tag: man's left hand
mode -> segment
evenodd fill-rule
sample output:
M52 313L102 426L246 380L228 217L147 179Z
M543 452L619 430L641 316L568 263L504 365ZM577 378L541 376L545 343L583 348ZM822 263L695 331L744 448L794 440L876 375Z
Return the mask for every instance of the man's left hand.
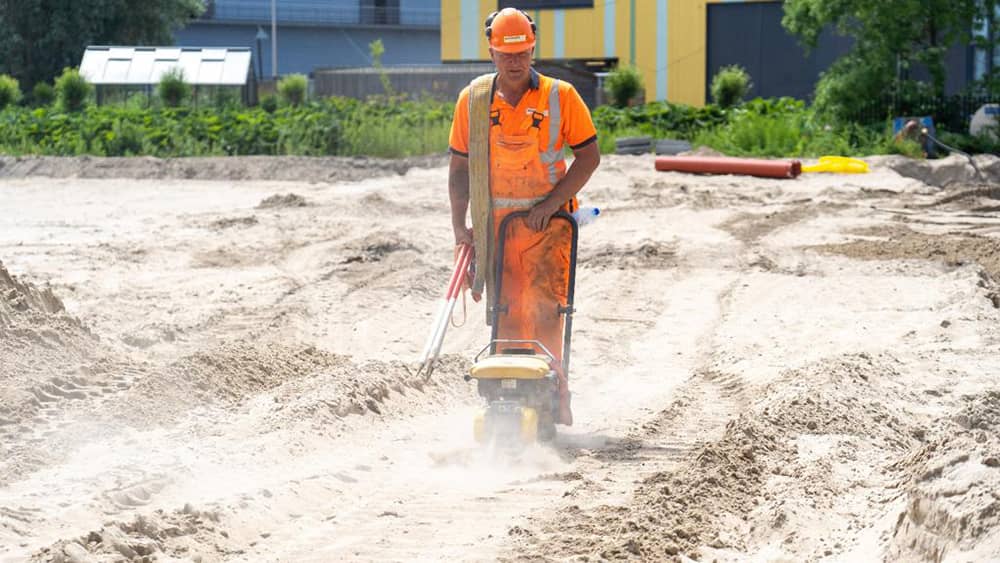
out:
M532 207L526 220L528 226L536 231L542 231L546 229L551 218L560 208L560 204L545 200Z

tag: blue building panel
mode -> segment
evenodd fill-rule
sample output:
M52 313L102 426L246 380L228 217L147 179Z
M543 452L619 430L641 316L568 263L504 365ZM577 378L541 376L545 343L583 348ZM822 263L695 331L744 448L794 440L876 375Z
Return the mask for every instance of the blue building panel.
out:
M432 65L441 63L440 42L440 0L276 0L279 74L301 73L307 74L318 68L366 67L371 65L367 45L380 38L386 50L381 61L386 65ZM176 32L175 43L179 46L204 47L248 47L252 49L254 71L264 77L271 77L271 39L257 40L258 32L271 35L271 0L213 0L203 18Z

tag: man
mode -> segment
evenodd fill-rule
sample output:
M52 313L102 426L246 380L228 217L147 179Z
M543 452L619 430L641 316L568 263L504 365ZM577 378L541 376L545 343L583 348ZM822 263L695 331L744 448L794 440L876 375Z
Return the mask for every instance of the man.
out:
M566 304L569 275L570 225L565 221L550 221L558 211L574 212L577 206L575 197L601 161L595 129L588 109L572 85L540 74L532 68L536 26L525 12L512 8L506 8L487 17L485 26L496 74L480 78L460 93L451 129L449 190L455 245L470 244L476 248L476 270L473 293L480 293L485 282L489 305L500 304L504 310L498 322L498 339L539 340L562 362L563 311L559 309ZM467 226L466 217L470 202L470 161L485 163L488 154L488 192L476 192L485 186L485 171L473 185L473 230ZM516 211L528 211L528 217L514 219L506 233L504 265L493 265L502 218ZM485 130L488 119L488 150L481 144L470 154L470 131ZM565 374L561 374L563 384L559 394L566 396L558 422L571 424ZM502 295L495 295L491 270L502 266ZM575 158L568 170L562 155L565 145L571 148ZM476 204L475 193L487 193L489 202ZM487 213L477 220L477 209ZM484 101L488 87L488 114ZM483 108L483 113L473 113L473 108Z

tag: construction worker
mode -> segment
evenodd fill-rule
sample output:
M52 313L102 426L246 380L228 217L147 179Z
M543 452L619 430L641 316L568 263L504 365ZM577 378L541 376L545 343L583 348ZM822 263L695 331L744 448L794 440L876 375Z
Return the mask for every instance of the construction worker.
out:
M572 84L542 75L532 68L536 31L535 24L524 11L506 7L486 18L485 31L496 73L479 78L461 92L455 110L450 136L449 190L455 245L472 244L476 250L474 296L485 285L489 304L502 303L506 309L499 321L499 339L539 340L561 361L562 354L563 316L558 307L566 305L569 280L571 228L567 221L549 221L560 210L572 213L577 206L575 197L601 162L596 132L588 109ZM502 218L515 211L529 211L527 218L515 218L506 232L501 296L492 295L494 259ZM559 389L567 398L556 421L570 425L568 389ZM487 186L484 177L488 176L488 202L476 202L477 185ZM466 217L470 204L470 182L472 186L473 228L467 226ZM562 154L566 146L573 150L574 159L568 169ZM481 163L480 183L476 181L475 165L470 179L470 163L475 164ZM489 220L477 219L477 210L488 209ZM477 124L481 133L476 137Z

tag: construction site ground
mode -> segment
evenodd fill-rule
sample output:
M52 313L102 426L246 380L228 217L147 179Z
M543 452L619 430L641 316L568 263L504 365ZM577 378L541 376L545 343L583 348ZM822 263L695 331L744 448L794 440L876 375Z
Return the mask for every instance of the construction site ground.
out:
M574 427L561 429L556 441L512 456L474 445L470 429L479 398L462 376L488 337L482 307L469 302L463 325L449 329L441 365L428 381L415 376L414 369L452 266L446 156L397 161L328 158L110 159L1 158L0 173L0 562L453 560L984 561L1000 559L1000 157L977 156L981 176L960 156L932 162L874 156L869 175L806 174L791 180L655 172L648 156L607 156L581 197L603 213L581 231L572 370Z

